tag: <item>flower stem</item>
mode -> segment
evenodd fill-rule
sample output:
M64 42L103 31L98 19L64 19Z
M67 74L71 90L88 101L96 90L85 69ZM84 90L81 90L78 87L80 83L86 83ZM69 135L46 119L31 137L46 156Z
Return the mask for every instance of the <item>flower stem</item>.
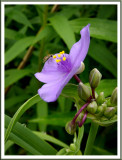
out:
M76 74L73 76L79 84L81 81L77 75Z
M87 117L88 112L86 111L81 122L78 122L78 126L81 127L82 127L82 126L84 123Z
M96 89L92 88L92 95L95 100L95 90Z
M91 122L91 125L89 134L86 145L84 153L84 155L90 155L91 154L94 143L98 129L99 125L97 123Z
M76 114L72 121L72 123L75 123L76 120L79 115L82 111L84 109L86 109L84 108L88 106L87 105L91 102L88 102L82 106Z

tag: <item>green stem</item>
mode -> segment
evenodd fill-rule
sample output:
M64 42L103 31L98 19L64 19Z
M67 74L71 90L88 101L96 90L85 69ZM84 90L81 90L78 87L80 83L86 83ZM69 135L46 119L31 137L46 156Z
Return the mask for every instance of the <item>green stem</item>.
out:
M98 129L99 125L97 123L91 122L91 125L89 134L86 145L84 153L84 155L90 155L92 151L94 143Z

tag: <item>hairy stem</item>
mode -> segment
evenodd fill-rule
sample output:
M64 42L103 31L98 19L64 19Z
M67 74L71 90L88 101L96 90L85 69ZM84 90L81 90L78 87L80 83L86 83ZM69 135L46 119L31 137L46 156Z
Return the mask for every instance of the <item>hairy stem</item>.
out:
M86 145L84 153L84 155L90 155L92 151L94 143L97 133L99 125L97 123L91 122L90 132L89 133Z
M80 113L81 113L83 109L85 109L90 102L88 102L82 106L76 114L72 121L72 123L75 123L76 120Z
M95 90L96 89L92 88L92 95L95 100Z
M73 76L79 84L81 81L77 75L76 74Z
M83 117L81 122L78 122L78 126L81 127L82 127L82 126L84 123L87 117L88 112L86 111Z

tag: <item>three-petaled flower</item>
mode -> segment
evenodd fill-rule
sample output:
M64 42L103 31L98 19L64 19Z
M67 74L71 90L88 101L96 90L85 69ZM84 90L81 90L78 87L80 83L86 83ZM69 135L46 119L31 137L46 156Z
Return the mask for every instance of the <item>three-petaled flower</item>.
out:
M88 51L89 46L90 42L90 37L89 28L90 24L89 24L83 28L80 32L81 36L80 40L73 45L71 49L69 54L64 53L64 51L63 51L52 56L46 61L43 68L41 72L36 73L35 76L38 80L45 83L38 91L38 93L43 100L47 102L53 102L57 99L61 92L64 87L69 81L76 73L81 64L81 63L85 58Z

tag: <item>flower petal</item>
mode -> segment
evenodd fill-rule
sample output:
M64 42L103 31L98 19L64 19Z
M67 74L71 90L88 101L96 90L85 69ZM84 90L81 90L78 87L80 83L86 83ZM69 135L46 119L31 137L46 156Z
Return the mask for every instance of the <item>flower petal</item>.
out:
M75 73L76 72L76 68L74 71L74 68L71 72L64 76L60 79L58 81L54 81L43 85L38 91L38 93L43 100L47 102L52 102L56 101L59 96L61 92L64 87L72 77Z
M36 78L40 81L44 83L48 83L54 81L55 81L62 78L63 76L64 78L65 73L56 71L54 72L55 71L51 72L47 72L41 71L43 72L37 72L35 75Z
M79 68L79 67L81 63L81 60L82 62L85 58L87 54L90 42L90 37L89 28L90 24L87 25L87 26L83 28L80 32L81 36L81 39L73 45L70 51L70 59L73 66L73 67L78 68Z

